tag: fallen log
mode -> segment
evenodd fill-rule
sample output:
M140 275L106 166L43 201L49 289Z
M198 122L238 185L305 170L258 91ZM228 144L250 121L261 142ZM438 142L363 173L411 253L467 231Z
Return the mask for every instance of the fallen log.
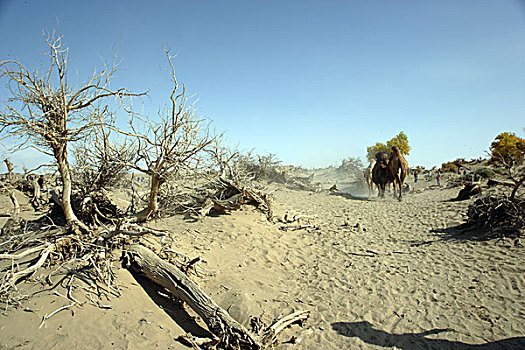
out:
M225 348L231 347L233 348L237 347L241 349L260 349L261 345L248 330L229 315L228 312L219 306L207 295L200 289L198 285L187 277L183 272L173 265L163 260L148 248L140 245L132 245L127 250L128 260L131 266L135 266L151 280L162 286L175 295L179 297L191 307L204 321L211 332L220 338Z
M266 329L260 334L255 335L249 331L241 324L231 317L228 312L219 306L177 267L162 259L149 249L141 245L131 245L124 253L124 258L130 268L137 269L154 282L162 286L185 302L201 317L215 337L207 343L213 348L236 349L247 349L252 350L270 348L274 346L277 341L278 334L284 329L294 323L305 321L309 316L309 311L305 310L296 312L282 318ZM185 340L193 346L205 345L200 341L196 342L196 338L185 336Z
M487 183L488 187L498 186L502 186L513 187L514 185L513 183L505 181L501 181L493 179L489 179Z
M466 183L463 189L461 189L456 198L453 198L452 201L461 201L469 199L473 196L481 193L482 191L481 187L479 184L473 183Z
M264 333L262 342L264 346L270 346L276 342L277 335L283 330L287 327L296 322L302 322L306 320L309 316L309 311L303 311L298 311L284 317L280 319L268 328Z

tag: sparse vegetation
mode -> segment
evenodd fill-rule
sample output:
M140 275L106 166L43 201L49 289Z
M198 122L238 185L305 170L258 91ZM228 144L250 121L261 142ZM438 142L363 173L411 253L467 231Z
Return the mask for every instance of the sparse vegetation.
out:
M482 167L475 170L474 174L484 179L491 179L495 177L496 175L495 171L492 168L488 167Z
M72 181L68 155L68 145L87 137L106 115L105 110L99 110L97 104L108 97L139 96L124 89L111 90L109 83L117 68L115 62L113 66L94 73L88 81L75 88L70 82L68 67L68 51L59 35L54 34L45 39L49 50L47 68L32 71L21 62L10 60L0 62L0 77L9 87L11 96L0 115L0 133L3 137L19 138L20 142L18 149L30 145L55 158L62 182L62 192L58 195L67 223L73 228L79 228L86 232L90 230L77 218L71 206Z
M101 308L109 308L102 302L121 295L114 270L120 252L125 267L139 270L146 276L189 305L202 319L212 334L210 339L195 338L190 334L181 338L195 348L248 349L272 348L277 340L277 334L290 324L305 321L310 311L295 311L267 327L257 318L251 318L252 330L248 330L205 294L189 276L201 258L192 259L172 249L174 239L164 231L145 226L145 222L163 215L183 214L188 221L197 221L212 213L227 214L248 204L254 206L266 216L268 226L277 221L288 224L297 221L297 225L280 226L281 234L272 238L277 246L309 243L312 252L322 246L314 240L334 239L328 246L335 257L347 264L348 257L375 258L390 251L375 252L367 246L360 252L342 246L342 235L365 233L367 228L349 220L362 220L348 210L345 200L353 197L337 190L339 185L356 184L363 181L361 159L349 157L332 167L324 179L346 179L331 186L330 196L342 196L336 210L330 205L320 225L314 222L320 216L301 213L279 217L273 213L272 198L265 190L274 182L295 190L319 191L321 184L313 180L319 173L282 165L276 154L258 155L253 152L243 153L224 147L220 137L211 131L209 121L197 113L183 85L177 81L171 55L165 50L173 85L167 107L156 117L140 115L127 108L130 117L128 130L117 128L114 116L103 103L109 97L117 98L142 96L123 89L114 90L108 85L117 65L97 73L77 88L68 83L68 55L60 36L51 36L46 40L50 62L45 70L32 72L17 61L0 62L0 78L6 79L12 95L0 116L0 137L20 139L18 149L31 145L54 157L62 191L51 190L50 195L56 205L48 206L42 203L35 207L42 215L34 221L22 218L19 204L13 190L16 185L13 161L5 159L9 180L1 187L13 203L13 209L1 232L0 259L4 259L0 279L0 302L6 311L9 306L20 307L29 296L22 293L20 281L27 280L57 290L55 294L71 302L56 312L88 303ZM519 192L525 178L523 171L525 150L523 140L509 132L498 136L491 146L493 164L498 164L514 185L510 195L480 197L468 208L468 223L483 228L489 237L518 236L525 225L524 201ZM131 204L125 212L111 200L108 192L124 179L132 186L121 191L131 191L133 205L137 172L149 180L149 187L141 182L143 205L137 213ZM407 135L401 132L390 140L367 148L369 158L378 152L388 153L396 145L405 156L410 152ZM40 187L26 168L19 184L27 196L40 197ZM481 183L468 183L457 199L468 199L481 194ZM470 173L485 179L493 179L499 171L477 164L478 168ZM294 256L287 260L278 256L267 263L295 264L298 272L305 264ZM442 165L442 171L456 172L466 164L462 158ZM302 199L320 197L327 193L302 193ZM307 228L302 238L284 234ZM311 300L301 300L294 295L297 303L311 305ZM86 301L78 301L80 291L85 291ZM293 295L287 290L279 297L288 305L284 295ZM153 235L159 239L145 240L143 235ZM42 317L42 325L55 313ZM46 269L47 276L34 273ZM425 168L417 167L415 172L423 172ZM222 230L216 241L223 239Z
M468 211L468 224L477 227L483 228L483 232L487 238L498 237L519 237L525 227L525 200L521 198L520 190L525 180L525 140L518 137L514 133L505 132L498 135L492 143L490 147L491 155L490 163L504 168L504 173L508 180L512 181L510 194L506 192L486 196L479 199L469 206ZM490 168L484 167L476 170L475 174L490 179L496 175L496 172ZM498 184L508 185L508 183L494 182Z
M443 163L440 169L441 173L453 173L457 174L459 173L459 169L462 168L465 163L465 161L463 158L459 158L451 162Z
M490 147L491 153L491 162L500 165L505 169L507 178L513 182L514 186L509 199L513 201L525 181L525 139L519 138L514 133L505 132L498 135L492 143Z
M0 302L6 306L20 306L27 297L20 292L16 284L45 266L59 267L48 274L48 279L60 269L66 275L53 288L57 287L68 278L66 297L72 302L67 308L83 304L70 294L76 283L87 285L86 292L92 305L104 307L101 299L120 295L113 271L114 251L142 241L140 237L147 234L161 237L159 244L164 247L166 232L138 225L159 214L159 201L168 207L165 213L186 213L198 219L213 211L222 213L239 209L245 204L254 204L271 221L273 217L269 196L251 186L254 180L286 178L285 173L277 170L278 161L274 154L254 157L221 150L218 139L210 130L208 121L198 115L186 95L185 86L179 86L169 51L165 50L174 86L170 96L170 105L157 119L141 116L128 109L130 116L130 130L119 130L108 107L100 106L107 97L142 96L123 89L111 90L109 83L116 70L116 64L97 73L77 89L68 83L68 55L60 36L54 35L45 40L51 52L49 67L43 71L30 72L21 62L7 61L0 63L0 77L6 79L12 95L0 116L1 138L17 138L21 140L20 147L31 145L54 157L60 176L62 191L49 191L56 205L51 207L56 212L37 220L25 220L20 217L20 206L12 190L13 183L1 188L8 191L13 204L13 211L7 225L2 228L1 259L12 259L12 264L2 270L0 282ZM276 335L289 324L308 317L308 311L292 314L288 319L266 328L259 324L259 332L253 334L238 324L223 310L218 315L214 306L208 328L218 336L210 341L210 346L228 349L258 349L270 347L276 342ZM105 192L127 176L130 168L150 177L150 188L145 208L130 217L113 203ZM195 302L190 296L178 295L197 312L217 304L205 298ZM195 261L179 269L158 258L154 267L163 266L184 275ZM203 296L203 291L189 279L177 288ZM38 259L32 261L26 269L14 261L29 254L38 254ZM13 176L14 164L6 158L9 182ZM75 163L71 167L68 153L72 146ZM198 186L188 186L187 179L202 181ZM130 252L127 257L131 263L140 260ZM163 258L174 260L172 254L162 251ZM145 251L143 245L135 245L134 250ZM40 188L33 179L35 194ZM214 142L217 146L216 151L211 150ZM118 144L119 136L125 141ZM63 214L62 221L56 210ZM119 135L110 137L112 131ZM192 342L189 335L186 340Z
M398 147L403 155L408 155L410 152L410 148L407 135L402 131L390 140L387 141L386 144L378 142L373 146L367 147L367 158L369 162L375 159L375 154L381 152L387 154L389 154L393 146L398 146Z

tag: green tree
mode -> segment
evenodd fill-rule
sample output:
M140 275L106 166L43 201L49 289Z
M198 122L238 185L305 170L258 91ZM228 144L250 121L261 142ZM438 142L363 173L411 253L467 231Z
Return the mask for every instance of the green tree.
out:
M386 144L379 142L378 142L373 146L367 147L367 158L370 162L371 161L375 159L375 154L379 152L384 152L382 153L388 154L390 150L390 146L389 148Z
M409 154L411 148L410 148L407 135L402 131L400 133L390 140L385 143L378 142L373 146L367 147L367 159L371 162L375 158L375 154L379 152L384 152L382 153L390 154L392 146L397 146L400 150L402 154L407 155Z
M518 190L522 186L525 181L525 139L517 137L514 133L508 132L504 132L499 134L491 144L490 148L491 152L491 162L493 162L501 165L505 168L507 176L514 184L509 200L514 200Z
M391 147L396 146L400 149L401 153L405 155L408 155L411 149L408 142L408 138L406 134L402 131L392 139L386 142L390 152Z
M525 160L525 139L517 137L514 133L508 132L503 132L496 136L495 140L491 144L490 148L491 152L491 161L506 166L521 165Z

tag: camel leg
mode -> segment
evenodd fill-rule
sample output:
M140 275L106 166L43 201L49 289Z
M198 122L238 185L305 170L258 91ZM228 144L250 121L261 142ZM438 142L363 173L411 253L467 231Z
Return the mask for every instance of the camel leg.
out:
M402 199L402 185L399 175L395 176L397 177L396 180L398 185L399 195L398 200L401 201Z

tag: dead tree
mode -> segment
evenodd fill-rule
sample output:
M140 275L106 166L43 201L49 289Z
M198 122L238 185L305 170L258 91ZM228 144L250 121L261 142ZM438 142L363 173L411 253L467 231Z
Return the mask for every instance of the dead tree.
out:
M62 180L61 205L69 227L87 230L86 226L77 218L71 207L71 171L68 159L68 145L85 137L90 134L94 126L101 122L95 106L107 97L137 96L143 94L133 94L124 89L112 90L109 86L110 80L117 68L116 63L111 67L106 66L99 72L95 71L86 82L76 87L68 81L68 48L64 46L61 35L53 34L45 39L49 51L47 55L49 59L48 68L31 72L25 65L18 61L8 60L0 63L0 77L6 80L11 95L4 109L0 114L0 134L2 138L19 138L22 142L18 149L25 147L33 147L54 158Z
M212 143L213 139L206 121L197 115L192 104L188 105L188 100L186 96L184 84L180 89L176 78L174 66L168 49L165 49L174 86L170 96L170 106L164 113L160 114L158 122L147 118L143 118L131 112L130 124L131 132L119 131L119 132L135 139L136 157L134 161L127 163L128 166L151 177L151 187L147 207L136 214L134 220L138 222L146 221L158 212L159 208L158 201L159 191L162 185L175 176L196 170L202 162L204 150Z
M9 158L7 158L3 161L6 163L7 171L7 180L8 182L12 181L12 179L14 167L13 163L11 162Z
M136 155L136 151L133 146L125 142L119 143L114 140L110 142L111 129L104 127L102 124L94 129L92 134L73 148L73 155L75 159L75 166L73 167L74 183L79 190L82 197L117 185L121 182L127 168L125 164L132 161Z
M525 160L524 158L525 150L521 150L521 153L514 157L512 157L509 155L505 156L496 152L494 159L495 162L498 163L504 167L506 174L506 176L513 184L509 200L513 201L517 194L519 189L525 182Z

